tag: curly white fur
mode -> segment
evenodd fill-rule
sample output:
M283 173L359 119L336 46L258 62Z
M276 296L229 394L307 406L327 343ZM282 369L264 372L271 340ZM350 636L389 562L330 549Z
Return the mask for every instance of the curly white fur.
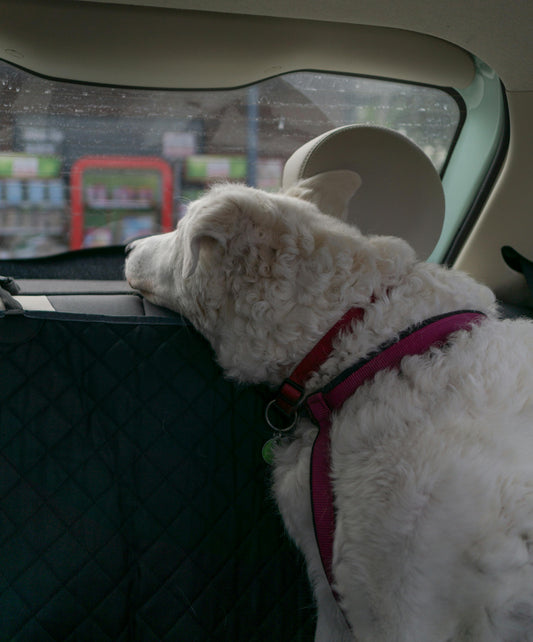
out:
M492 292L464 274L417 261L412 251L401 239L363 236L353 227L318 211L305 184L286 194L268 194L240 185L217 186L194 204L175 232L134 242L128 257L126 271L129 282L154 302L181 312L209 339L225 372L239 381L279 384L320 338L350 306L364 307L365 317L335 342L333 354L306 386L310 392L411 325L438 314L466 308L483 311L488 319L470 331L457 332L445 348L436 348L423 355L404 358L399 371L384 371L361 387L332 419L331 456L336 515L333 573L342 608L359 642L513 642L533 640L533 325L527 321L500 321ZM316 640L332 642L354 640L326 581L314 539L309 493L309 459L316 428L301 420L291 440L281 444L275 455L274 490L287 530L306 557L318 607ZM358 186L345 175L346 194Z

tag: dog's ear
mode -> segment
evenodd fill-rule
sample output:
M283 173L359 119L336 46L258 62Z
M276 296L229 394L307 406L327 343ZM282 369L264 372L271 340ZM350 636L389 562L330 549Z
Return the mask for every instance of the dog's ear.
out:
M185 278L190 277L195 271L198 264L201 246L208 243L210 239L224 244L225 242L223 238L217 236L211 232L203 234L194 235L190 240L189 244L185 246L182 271L182 277Z
M362 184L362 180L358 173L348 170L334 170L325 172L300 181L285 191L287 195L299 198L313 203L324 213L343 220L347 218L349 201Z
M191 276L197 268L201 247L207 248L211 244L218 244L225 248L232 233L232 228L235 217L240 211L237 203L229 199L222 197L204 206L192 216L192 212L185 217L182 224L187 225L187 242L184 249L182 273L183 279ZM189 220L184 220L190 216Z
M186 278L192 275L196 269L200 255L200 249L214 243L218 243L224 247L226 246L228 235L227 222L224 221L224 212L227 216L227 208L207 209L198 213L188 226L187 235L187 241L183 249L183 258L182 277Z

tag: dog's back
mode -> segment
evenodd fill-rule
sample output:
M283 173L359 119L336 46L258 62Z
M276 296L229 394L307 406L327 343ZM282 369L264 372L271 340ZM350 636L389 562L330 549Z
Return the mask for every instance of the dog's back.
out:
M533 639L533 369L533 327L530 323L489 320L468 332L457 333L451 345L418 357L404 358L400 372L386 371L348 400L335 420L331 448L337 515L334 569L336 585L357 636L364 640L484 642Z

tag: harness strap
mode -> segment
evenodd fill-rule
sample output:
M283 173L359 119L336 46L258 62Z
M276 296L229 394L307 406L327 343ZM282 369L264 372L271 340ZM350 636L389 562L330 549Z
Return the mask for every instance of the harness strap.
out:
M331 413L341 407L346 400L364 383L373 377L381 370L398 367L403 357L423 354L431 347L444 344L450 334L463 329L471 329L472 324L480 322L486 316L482 313L473 311L459 311L433 318L401 334L398 340L385 346L369 358L359 362L344 372L327 386L307 399L306 403L309 411L319 426L319 431L314 443L311 458L311 488L313 517L318 546L325 573L334 593L332 572L333 542L335 527L334 504L330 460L330 443Z
M365 311L361 308L350 308L343 316L319 341L295 369L290 376L283 382L278 391L276 397L269 406L280 413L286 419L292 419L305 397L304 385L311 374L317 371L322 364L328 359L332 351L333 341L343 330L350 328L352 322L362 319ZM274 429L278 428L270 419L267 413L267 421ZM278 429L283 432L283 428Z

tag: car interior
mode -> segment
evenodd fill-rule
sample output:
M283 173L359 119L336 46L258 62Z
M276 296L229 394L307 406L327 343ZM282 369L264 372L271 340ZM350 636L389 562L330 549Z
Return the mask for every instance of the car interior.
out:
M531 194L533 5L490 0L480 5L402 0L395 2L196 0L0 0L0 614L0 640L40 641L117 640L310 640L314 630L314 606L302 558L287 538L269 490L270 469L260 454L269 433L263 413L271 391L262 386L241 386L225 379L207 343L181 315L149 303L124 278L124 248L131 239L175 229L188 204L216 181L240 181L274 192L325 170L356 170L364 183L350 203L348 219L364 233L400 236L412 244L419 258L463 270L495 290L504 316L533 316L533 261Z

